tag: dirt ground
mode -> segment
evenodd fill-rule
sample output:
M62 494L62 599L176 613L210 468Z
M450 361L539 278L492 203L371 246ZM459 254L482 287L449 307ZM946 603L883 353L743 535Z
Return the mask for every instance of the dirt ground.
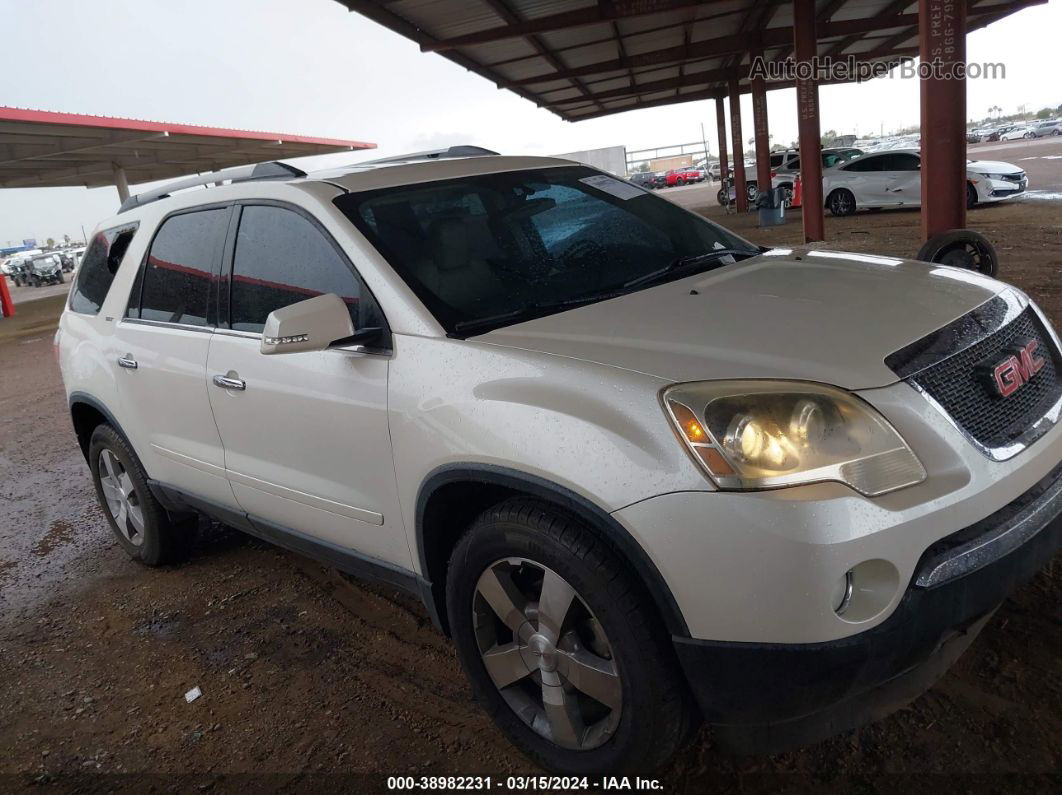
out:
M51 348L51 335L36 318L22 338L0 338L0 790L44 783L59 791L384 790L387 776L536 773L475 707L450 645L432 628L421 605L400 594L348 582L320 566L218 526L203 526L188 562L150 571L126 559L105 525L72 433ZM880 723L797 752L770 757L735 757L718 753L706 731L660 775L666 792L784 790L914 791L936 783L954 790L1058 791L1062 770L1062 570L1057 560L1005 603L958 665L927 695ZM1062 327L1062 204L1039 202L992 207L970 213L970 223L999 246L1003 277L1029 291ZM827 221L832 248L901 255L917 251L917 212L895 212ZM800 240L799 216L782 228L757 230L751 217L724 217L717 205L704 211L757 242L782 245ZM183 695L197 685L204 695L190 704Z

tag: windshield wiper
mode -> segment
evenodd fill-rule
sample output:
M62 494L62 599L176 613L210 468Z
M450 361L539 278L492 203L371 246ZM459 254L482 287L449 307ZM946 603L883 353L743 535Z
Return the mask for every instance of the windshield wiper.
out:
M454 324L454 331L464 336L486 329L525 319L532 319L551 313L605 300L623 295L624 291L613 290L606 292L576 297L557 301L535 302L513 310L488 316L461 321Z
M655 281L674 272L697 266L704 265L727 256L745 258L755 256L757 252L742 249L722 248L694 255L688 255L677 258L661 268L639 276L625 283L622 287L629 288Z

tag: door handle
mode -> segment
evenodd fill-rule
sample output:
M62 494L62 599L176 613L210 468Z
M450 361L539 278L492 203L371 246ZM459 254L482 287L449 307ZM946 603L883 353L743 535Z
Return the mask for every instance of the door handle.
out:
M117 363L121 368L130 369L138 369L138 362L129 354L122 356L117 359Z
M246 389L246 383L242 380L236 377L225 376L221 375L213 375L213 383L218 387L231 390L242 391Z

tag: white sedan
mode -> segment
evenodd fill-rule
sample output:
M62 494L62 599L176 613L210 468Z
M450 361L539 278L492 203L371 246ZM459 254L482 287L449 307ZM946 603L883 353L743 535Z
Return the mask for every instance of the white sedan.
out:
M824 171L823 181L826 206L834 216L852 215L859 208L876 210L895 207L919 207L921 202L921 158L918 149L907 149L871 153ZM1024 192L1028 185L1027 176L1021 168L1008 163L993 161L967 161L967 207L981 203L996 202Z
M1031 126L1017 126L1000 135L1000 141L1010 141L1024 139L1031 139L1037 137L1035 132Z

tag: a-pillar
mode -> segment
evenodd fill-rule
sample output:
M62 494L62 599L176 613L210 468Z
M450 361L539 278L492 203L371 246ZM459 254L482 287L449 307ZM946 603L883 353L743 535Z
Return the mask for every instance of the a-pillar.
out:
M741 126L740 93L737 81L730 81L728 88L730 107L734 184L736 192L736 206L739 213L748 210L747 189L743 153L744 149Z
M921 118L921 179L922 235L924 240L946 231L964 228L966 223L966 139L965 130L966 106L965 59L966 4L964 0L918 0L920 67L930 72L920 82Z
M794 54L798 111L798 126L802 191L802 217L805 243L825 240L824 227L824 202L822 182L822 170L818 88L811 62L817 55L816 8L815 0L793 0Z

